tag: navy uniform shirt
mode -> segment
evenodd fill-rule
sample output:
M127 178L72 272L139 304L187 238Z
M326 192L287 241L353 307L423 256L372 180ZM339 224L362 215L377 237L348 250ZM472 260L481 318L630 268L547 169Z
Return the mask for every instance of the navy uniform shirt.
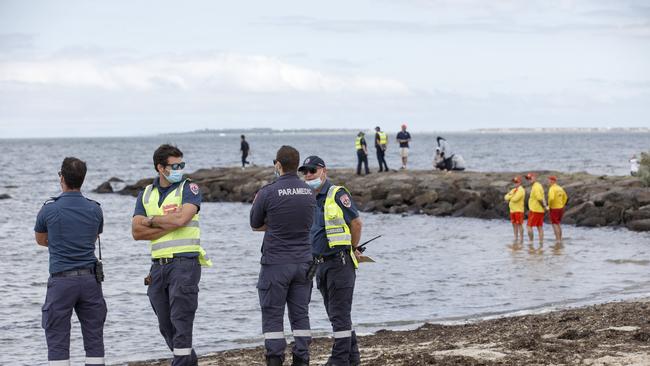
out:
M250 227L257 228L267 225L263 240L261 264L275 264L304 263L312 260L310 240L310 234L316 202L311 188L294 173L288 173L279 177L276 181L261 188L255 198L250 211Z
M195 205L197 208L197 213L199 212L201 203L201 194L198 184L192 183L188 180L185 184L182 195L182 201L181 205L188 203ZM158 206L160 207L164 201L164 199L178 187L183 182L174 183L167 187L160 187L160 178L158 177L154 179L153 184L158 190L159 194L159 199ZM138 195L133 216L139 215L144 216L149 216L146 212L143 202L142 202L144 190L142 190ZM199 253L183 253L175 254L175 256L190 257L195 257L199 255Z
M49 273L55 273L84 268L93 268L96 261L95 253L95 244L97 237L103 230L103 212L98 202L86 198L78 191L64 192L59 196L46 202L38 213L34 230L39 233L47 233L49 255Z
M399 133L398 131L397 138L399 140L407 140L411 138L410 133L406 131L400 131ZM404 142L399 142L400 146L400 148L407 148L410 146L409 145L408 141Z
M329 180L326 180L316 197L316 207L314 211L314 221L311 229L312 251L314 256L330 256L342 250L349 250L349 246L337 246L333 248L329 248L329 243L327 239L325 228L324 207L327 193L332 184ZM351 221L360 216L358 211L348 192L340 188L335 197L336 202L343 212L345 223L349 226Z

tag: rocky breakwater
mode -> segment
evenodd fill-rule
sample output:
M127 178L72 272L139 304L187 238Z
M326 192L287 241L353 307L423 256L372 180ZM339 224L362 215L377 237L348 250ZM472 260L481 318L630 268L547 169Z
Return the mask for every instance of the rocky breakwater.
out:
M329 171L329 177L335 184L343 184L349 188L356 203L362 211L401 214L425 214L435 216L470 217L488 219L508 219L508 207L503 197L511 186L510 179L515 175L524 175L524 173L495 173L473 172L445 173L419 170L397 171L358 176L350 169L334 169ZM569 198L563 223L589 227L606 226L623 226L635 231L650 231L650 188L644 187L638 179L631 177L597 176L581 173L567 174L556 172L538 172L540 181L546 186L546 177L551 174L558 176L558 182L567 192ZM202 169L187 175L202 188L204 202L252 202L257 189L274 180L272 169L267 167L242 170L238 168L224 168ZM104 183L95 190L100 193L115 193L135 196L153 179L143 179L133 184L125 184L118 179L113 178L108 182Z

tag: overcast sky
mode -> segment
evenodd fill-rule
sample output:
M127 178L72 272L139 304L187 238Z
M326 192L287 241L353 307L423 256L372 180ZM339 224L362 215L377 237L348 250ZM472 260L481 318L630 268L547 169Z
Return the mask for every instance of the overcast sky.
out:
M211 128L271 127L276 128L370 128L378 124L391 132L405 121L412 131L510 127L619 127L650 126L650 3L646 1L522 0L280 1L62 1L0 1L0 137L132 135Z

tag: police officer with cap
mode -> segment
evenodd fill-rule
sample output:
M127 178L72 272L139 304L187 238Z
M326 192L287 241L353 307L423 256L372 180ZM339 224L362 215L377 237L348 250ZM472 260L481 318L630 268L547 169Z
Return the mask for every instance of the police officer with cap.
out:
M159 176L138 195L132 222L132 235L135 240L151 240L150 246L152 262L149 276L144 280L148 287L147 294L158 321L160 331L173 355L172 366L198 366L198 359L192 347L192 335L194 318L198 305L199 282L201 275L201 266L208 266L212 265L200 243L199 213L201 197L198 185L183 177L183 169L185 165L182 152L175 146L164 144L155 151L153 157L153 165Z
M69 355L71 316L74 309L80 322L86 354L85 365L104 365L103 329L107 312L101 284L95 274L96 259L95 254L95 243L103 228L103 214L99 203L84 197L80 192L87 170L85 162L73 157L67 157L63 161L59 174L62 193L46 202L38 214L35 226L35 237L37 244L49 248L49 277L45 302L42 308L42 325L45 331L50 366L63 366L70 365Z
M298 170L304 175L305 181L315 192L317 205L314 214L314 222L311 229L312 252L319 264L316 279L317 286L323 297L325 307L334 332L334 344L327 366L355 366L360 364L360 356L355 332L352 327L351 312L358 259L362 255L356 248L360 240L362 224L359 214L351 198L351 194L345 187L334 185L327 179L327 170L324 162L319 156L309 156Z
M265 341L267 365L278 366L283 365L286 343L283 326L285 303L288 308L289 318L295 342L292 352L292 366L309 366L309 346L311 342L311 334L308 311L311 295L312 283L307 274L313 260L311 252L310 235L316 203L311 190L297 175L297 168L300 161L299 152L291 146L283 146L277 151L274 166L277 180L259 190L254 199L250 213L250 225L253 230L265 232L262 247L261 267L257 286L262 314L262 329Z

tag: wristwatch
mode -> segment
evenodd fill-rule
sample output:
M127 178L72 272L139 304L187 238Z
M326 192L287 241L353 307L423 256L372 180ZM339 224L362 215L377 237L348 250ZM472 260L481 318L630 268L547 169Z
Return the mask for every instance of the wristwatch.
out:
M147 226L149 227L153 227L153 220L154 216L148 216L147 219Z

